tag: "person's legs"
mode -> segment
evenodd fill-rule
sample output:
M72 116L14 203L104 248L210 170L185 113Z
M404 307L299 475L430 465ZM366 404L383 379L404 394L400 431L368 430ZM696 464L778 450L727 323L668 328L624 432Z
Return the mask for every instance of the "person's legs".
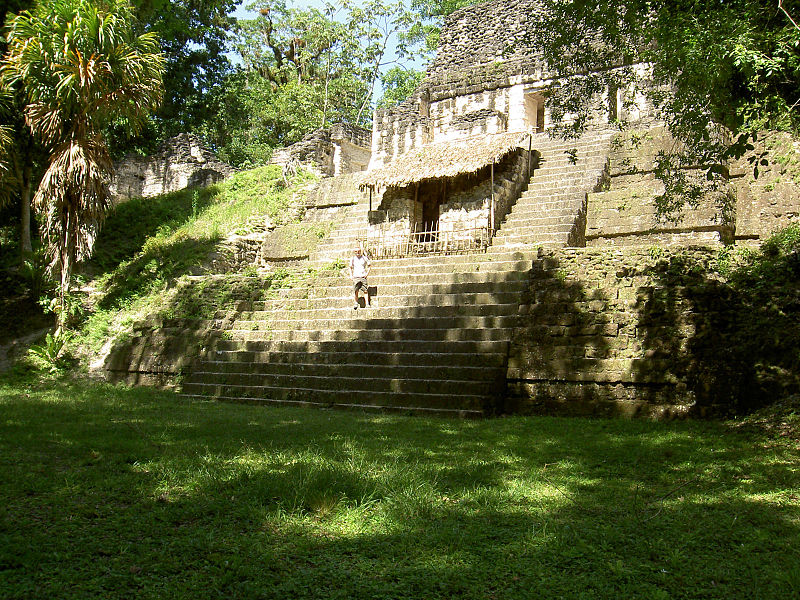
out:
M366 302L366 306L371 308L371 298L368 284L365 281L364 288Z
M358 278L354 283L354 296L355 304L354 309L357 309L359 306L359 289L363 290L366 298L366 304L369 305L369 295L368 289L365 278Z

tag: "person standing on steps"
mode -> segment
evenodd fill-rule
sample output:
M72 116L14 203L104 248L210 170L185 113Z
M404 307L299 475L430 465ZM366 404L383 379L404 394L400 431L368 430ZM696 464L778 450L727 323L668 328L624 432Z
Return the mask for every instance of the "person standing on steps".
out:
M367 308L371 306L369 290L367 280L371 267L371 262L369 258L362 250L360 246L354 249L354 253L349 262L349 268L350 276L353 281L354 297L355 301L354 310L359 309L359 289L363 289Z

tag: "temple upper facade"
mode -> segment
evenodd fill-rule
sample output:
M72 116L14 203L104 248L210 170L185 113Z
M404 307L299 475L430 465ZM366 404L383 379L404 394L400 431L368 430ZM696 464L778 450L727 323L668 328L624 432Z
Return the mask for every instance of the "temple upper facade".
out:
M411 150L423 145L496 134L517 132L538 133L545 131L551 123L549 111L544 103L547 91L556 83L548 73L540 50L533 46L529 32L533 20L544 18L539 0L493 0L456 11L447 18L442 29L438 51L423 80L412 96L398 106L377 110L374 114L370 170L379 168ZM614 118L634 122L650 117L651 112L643 95L635 96L632 102L620 103L620 90L612 90L598 104L591 125L604 126Z

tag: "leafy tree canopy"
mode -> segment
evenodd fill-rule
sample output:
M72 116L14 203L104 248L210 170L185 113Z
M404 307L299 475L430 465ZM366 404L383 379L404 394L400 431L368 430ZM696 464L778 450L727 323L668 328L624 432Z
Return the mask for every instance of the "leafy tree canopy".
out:
M412 0L411 5L413 11L417 14L418 18L405 35L409 44L420 44L422 54L429 56L438 48L440 31L444 18L458 9L478 3L481 0Z
M581 133L592 107L607 90L618 90L624 104L630 104L638 93L647 97L682 145L681 152L661 156L656 170L668 186L661 208L667 213L685 200L693 201L725 178L724 162L752 148L748 139L765 128L800 131L800 30L785 11L782 2L743 0L625 0L542 0L550 15L532 25L527 42L541 48L549 68L559 83L548 100L555 121L568 114L575 118L559 132L565 136ZM689 183L682 167L699 164L707 167L707 184ZM649 66L644 70L634 62Z
M239 21L233 33L233 46L241 59L241 67L210 95L209 106L217 118L207 120L200 128L200 132L222 158L238 166L259 164L268 159L272 148L293 143L312 130L336 122L370 126L373 90L383 70L391 61L388 51L389 39L410 24L410 13L404 9L401 2L389 3L379 0L359 4L346 0L316 8L294 8L283 0L262 0L247 7L258 12L256 19Z
M383 90L383 94L377 104L378 107L390 107L398 104L410 96L421 82L426 72L397 66L390 69L381 76L381 81Z
M147 152L155 148L159 142L175 134L194 130L202 123L216 116L209 110L208 93L223 83L232 66L228 57L230 32L236 20L229 15L243 0L132 0L136 20L134 25L138 33L149 32L158 35L165 58L164 84L164 97L158 111L148 119L139 135L134 135L128 122L122 118L113 119L105 131L114 157L119 157L130 151Z
M97 225L102 221L108 198L106 183L111 171L111 160L101 132L111 118L123 118L134 127L143 121L148 111L155 109L161 98L163 63L156 36L150 32L137 36L133 30L133 15L127 0L53 0L10 19L7 38L8 50L2 65L3 87L21 90L26 123L34 137L40 141L47 154L47 166L32 202L44 216L44 228L53 268L61 273L62 309L73 265L90 251Z

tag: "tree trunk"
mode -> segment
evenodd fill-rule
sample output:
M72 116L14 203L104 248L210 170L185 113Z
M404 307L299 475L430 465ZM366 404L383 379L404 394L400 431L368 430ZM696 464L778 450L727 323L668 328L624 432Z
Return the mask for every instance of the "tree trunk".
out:
M31 228L31 167L28 165L22 169L21 184L21 226L20 241L22 260L32 253Z
M380 65L386 50L389 37L388 35L383 38L383 44L375 60L374 68L371 75L369 89L360 108L356 121L356 126L361 126L361 121L362 115L371 100L375 84L380 72Z
M59 330L64 329L66 322L66 299L69 293L72 262L72 237L70 229L73 225L71 217L71 210L65 209L65 215L63 215L63 231L64 237L61 250L60 297L60 309L57 321L57 326Z

